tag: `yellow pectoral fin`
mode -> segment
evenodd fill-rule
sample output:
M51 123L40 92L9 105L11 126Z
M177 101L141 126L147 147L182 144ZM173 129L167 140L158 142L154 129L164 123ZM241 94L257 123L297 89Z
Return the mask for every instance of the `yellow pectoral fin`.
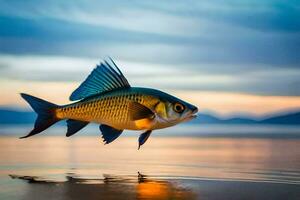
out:
M152 126L154 122L154 120L149 118L143 118L145 119L136 120L134 121L135 125L138 129L151 129Z

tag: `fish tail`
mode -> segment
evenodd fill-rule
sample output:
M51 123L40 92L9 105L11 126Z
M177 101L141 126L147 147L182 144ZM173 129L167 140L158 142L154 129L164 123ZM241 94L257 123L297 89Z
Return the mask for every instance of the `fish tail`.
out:
M29 137L39 133L43 131L60 120L56 116L55 111L59 106L55 104L46 101L33 96L27 94L21 93L22 98L26 100L37 114L38 115L36 120L35 123L33 130L28 134L26 136L20 137L20 139Z

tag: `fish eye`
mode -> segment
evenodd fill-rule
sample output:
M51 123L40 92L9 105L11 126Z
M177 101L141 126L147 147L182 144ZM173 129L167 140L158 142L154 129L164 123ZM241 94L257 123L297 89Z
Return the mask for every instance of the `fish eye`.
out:
M173 107L174 111L178 113L182 113L185 109L185 106L180 103L175 103Z

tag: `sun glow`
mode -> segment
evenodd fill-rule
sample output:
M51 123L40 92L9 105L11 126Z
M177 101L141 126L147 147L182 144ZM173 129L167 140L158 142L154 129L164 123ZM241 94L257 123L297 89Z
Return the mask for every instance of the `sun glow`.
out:
M180 90L170 90L165 92L167 92L193 104L198 106L200 112L209 110L220 114L225 115L232 113L244 113L244 112L256 115L262 115L271 112L300 108L300 97L284 96L261 96L257 95L223 92L194 91L188 90L184 91ZM31 81L9 81L1 80L1 91L0 106L12 106L27 107L26 103L19 95L22 91L58 104L64 104L69 103L69 96L74 89L79 85L79 82L53 82Z

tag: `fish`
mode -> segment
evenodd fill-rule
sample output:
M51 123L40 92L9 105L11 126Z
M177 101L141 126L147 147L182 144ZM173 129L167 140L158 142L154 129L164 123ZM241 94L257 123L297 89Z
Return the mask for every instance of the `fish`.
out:
M95 123L100 124L99 128L102 134L103 144L109 144L118 138L124 130L133 130L142 131L138 139L138 150L146 142L154 130L170 127L180 123L188 121L196 117L198 111L197 107L176 97L159 90L150 88L135 87L131 87L128 81L113 60L109 58L97 65L89 75L70 96L69 99L72 103L64 105L58 105L33 96L25 93L21 93L21 97L28 103L37 114L37 118L35 122L34 127L28 134L19 138L27 138L40 133L61 120L66 120L67 126L66 136L70 137L85 127L90 123Z

